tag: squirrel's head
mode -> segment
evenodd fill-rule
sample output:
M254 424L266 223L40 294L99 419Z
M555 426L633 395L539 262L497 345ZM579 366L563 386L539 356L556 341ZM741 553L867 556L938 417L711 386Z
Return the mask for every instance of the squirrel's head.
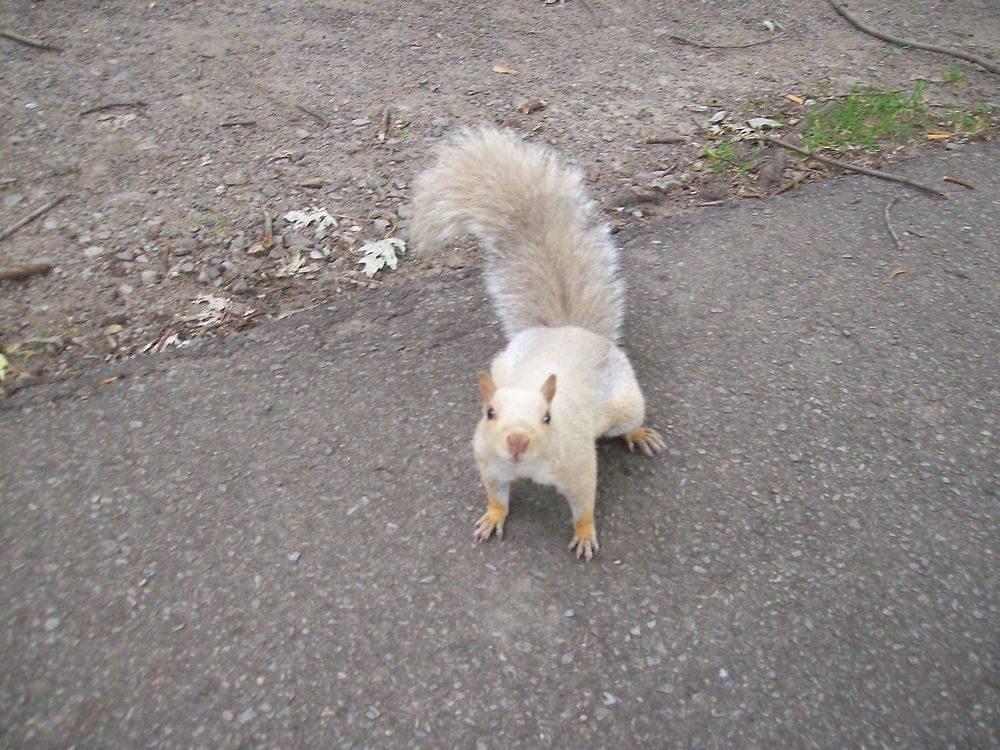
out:
M481 371L478 376L483 408L481 433L492 452L514 465L526 464L535 458L548 437L551 427L550 407L556 390L556 375L552 373L538 389L516 388L497 388L489 374Z

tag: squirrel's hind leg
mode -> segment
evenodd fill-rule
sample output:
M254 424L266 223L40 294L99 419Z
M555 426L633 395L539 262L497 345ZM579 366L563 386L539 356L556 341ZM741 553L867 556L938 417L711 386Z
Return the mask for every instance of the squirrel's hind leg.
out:
M622 436L630 452L637 447L648 457L666 450L666 443L656 430L642 426L644 415L644 400L638 384L633 376L619 383L608 404L606 424L611 424L602 434L603 437L613 437Z

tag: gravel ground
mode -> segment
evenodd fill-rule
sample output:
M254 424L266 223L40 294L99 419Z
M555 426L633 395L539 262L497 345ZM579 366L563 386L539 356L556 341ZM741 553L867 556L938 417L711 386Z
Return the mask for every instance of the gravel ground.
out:
M3 264L51 261L54 271L27 281L0 283L0 340L18 371L4 383L9 391L143 352L184 346L201 336L220 335L336 299L350 306L375 288L444 277L477 262L464 248L432 260L405 256L398 270L369 280L360 273L359 246L392 234L405 239L409 184L443 134L459 125L486 121L506 124L553 145L582 167L618 228L635 228L652 217L689 213L710 202L735 200L732 182L704 169L705 120L720 108L759 115L802 116L783 96L840 93L859 83L908 89L918 77L941 80L954 68L962 82L932 87L927 98L997 106L996 78L970 64L924 52L895 50L847 25L827 4L796 2L691 2L610 3L587 0L485 3L147 2L56 3L9 0L0 11L3 27L59 45L61 52L43 51L0 38L0 77L6 94L0 112L0 192L5 226L60 194L68 199L3 242ZM917 3L854 10L871 23L894 32L987 54L1000 48L1000 27L993 2ZM285 211L323 206L341 222L324 240L281 225ZM892 155L897 160L950 144L916 144ZM261 245L265 214L272 219L278 245ZM764 44L738 49L696 47L677 38L708 45ZM545 100L546 108L523 114L522 103ZM665 136L677 142L646 143Z

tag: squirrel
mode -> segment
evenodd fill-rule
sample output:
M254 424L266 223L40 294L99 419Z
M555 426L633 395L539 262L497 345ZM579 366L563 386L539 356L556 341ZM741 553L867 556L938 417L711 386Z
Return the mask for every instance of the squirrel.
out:
M618 343L624 312L624 283L619 270L619 257L608 226L599 220L596 204L587 197L581 172L561 165L556 152L524 140L510 131L484 127L461 131L440 149L436 163L415 178L411 236L421 250L431 250L457 235L472 233L486 256L484 275L487 290L510 343L493 360L490 373L477 373L483 413L474 433L473 449L487 496L487 510L475 523L475 540L502 539L509 506L510 483L518 477L553 486L567 499L572 513L573 534L569 549L588 561L599 549L594 517L597 476L596 438L622 436L630 452L637 447L650 457L667 447L658 432L644 425L644 398L629 361Z

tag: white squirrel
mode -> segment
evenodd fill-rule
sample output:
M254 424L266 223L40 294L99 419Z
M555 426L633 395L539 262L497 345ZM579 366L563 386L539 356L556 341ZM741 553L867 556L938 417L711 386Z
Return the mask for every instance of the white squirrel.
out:
M487 509L475 526L475 539L502 538L512 480L525 477L555 487L569 502L574 523L570 549L589 561L599 549L594 518L597 472L596 438L622 436L631 451L637 446L649 456L664 450L665 443L656 431L644 426L644 398L627 357L617 344L624 313L624 284L620 274L618 251L583 187L581 173L561 165L555 152L526 142L510 131L487 127L463 131L441 148L436 164L418 176L415 185L413 237L418 248L431 250L458 234L475 235L487 258L484 274L489 295L510 341L492 362L491 373L478 373L483 412L474 435L474 452L487 495Z

